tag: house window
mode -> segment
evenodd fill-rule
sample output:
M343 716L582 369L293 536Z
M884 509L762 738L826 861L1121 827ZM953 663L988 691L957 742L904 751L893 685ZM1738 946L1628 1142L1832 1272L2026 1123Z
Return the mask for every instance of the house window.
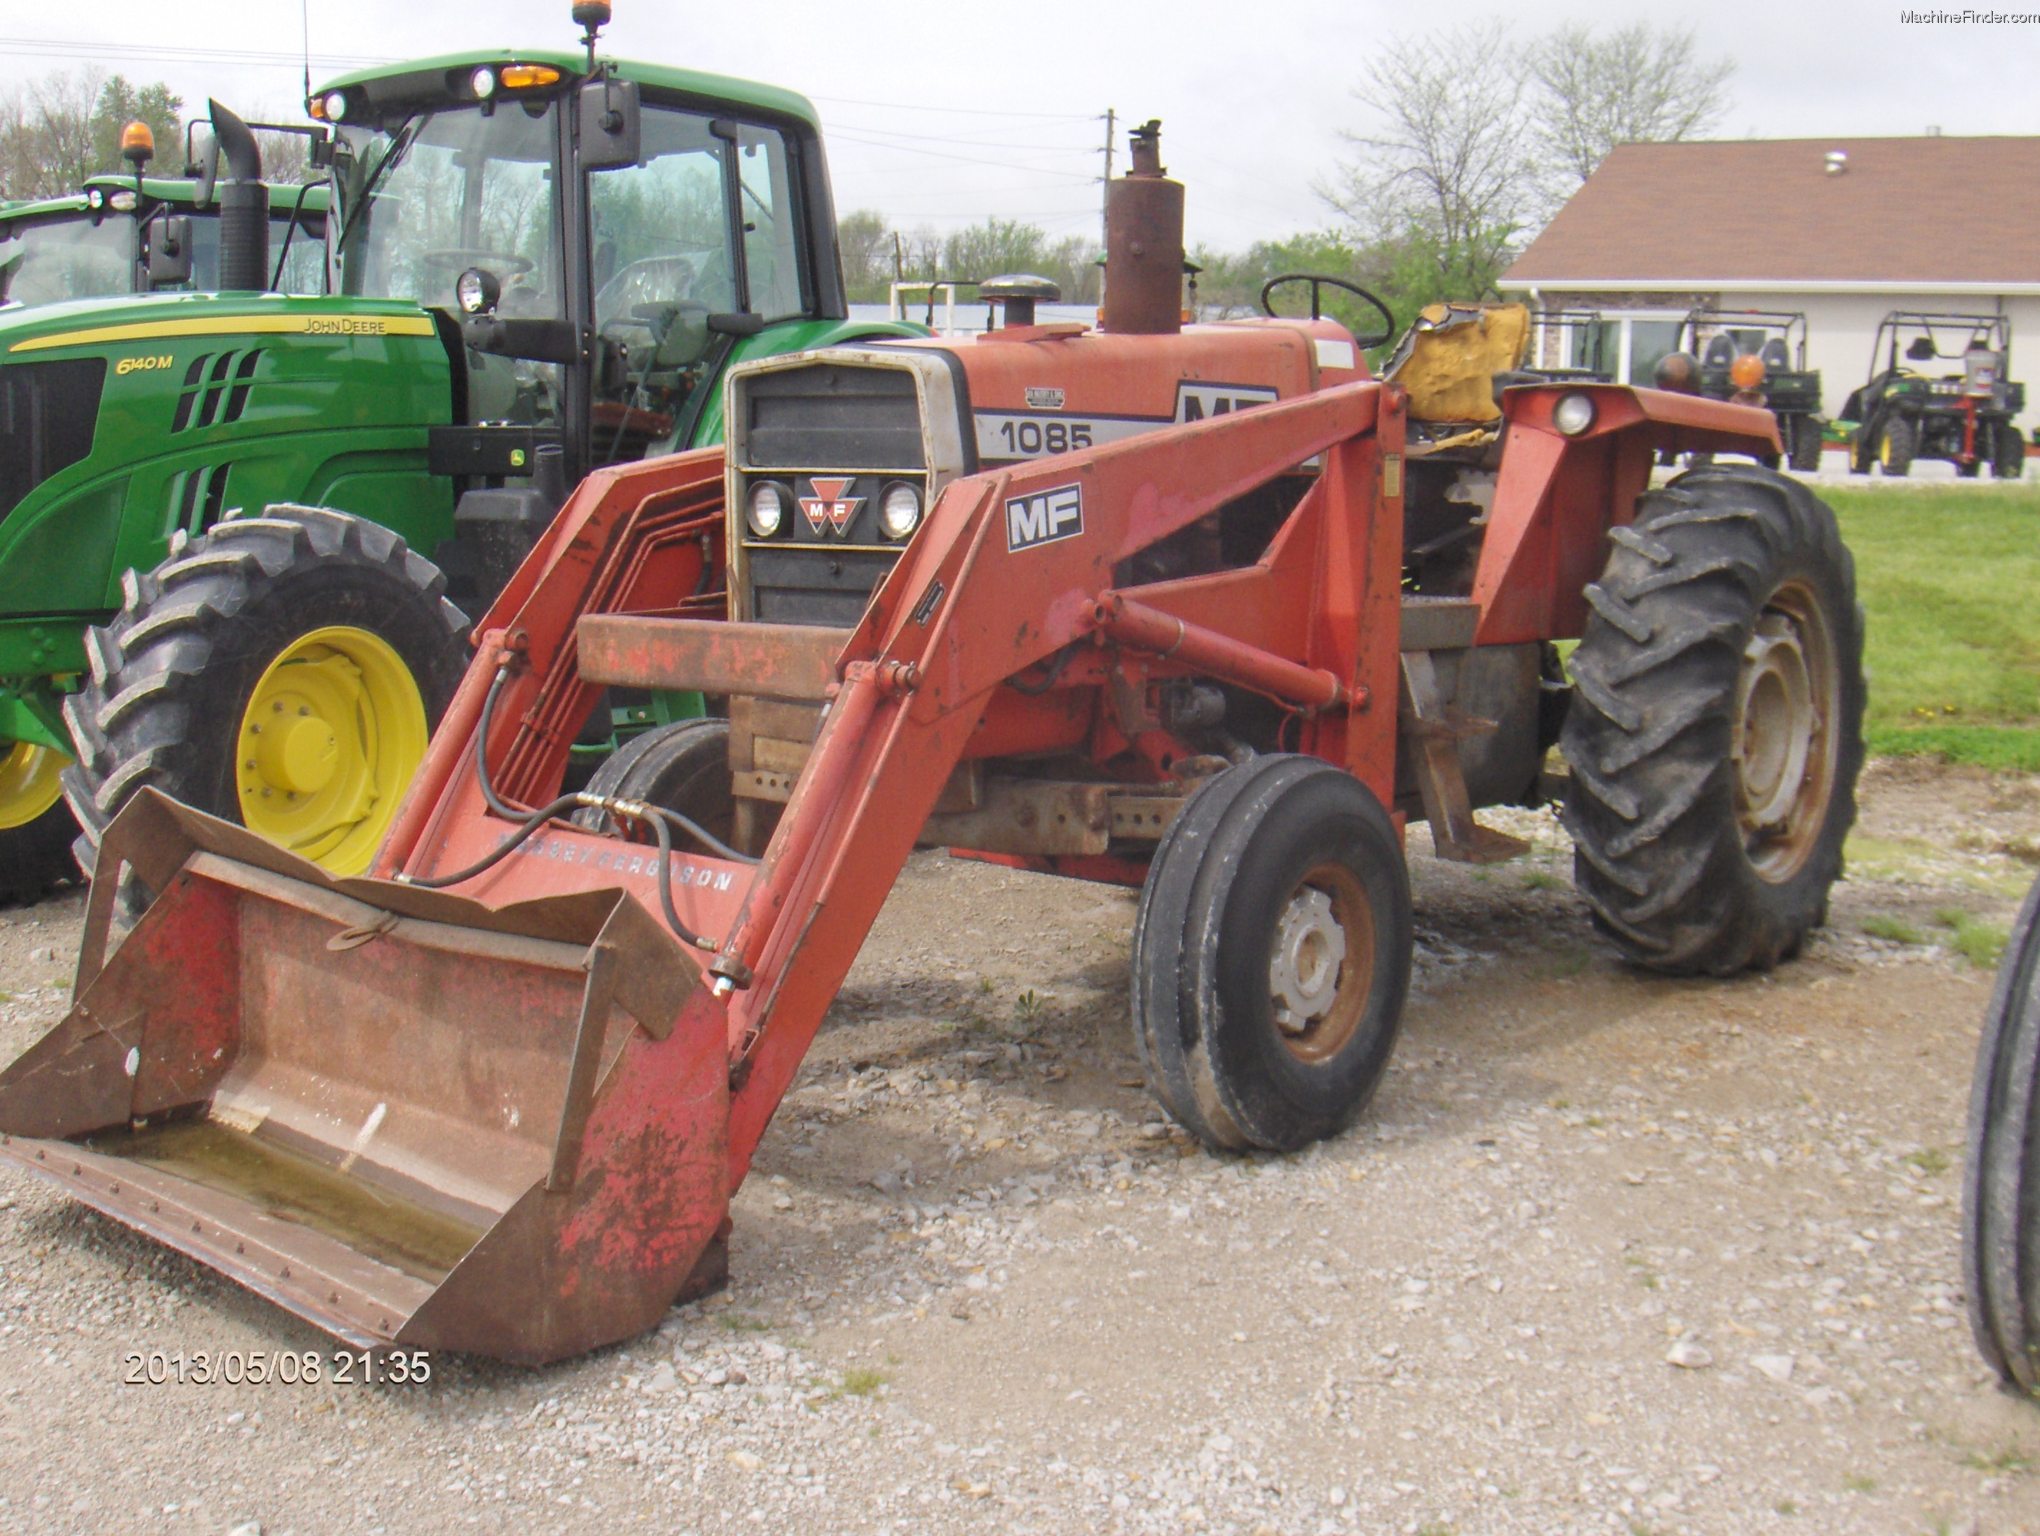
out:
M1625 360L1624 377L1631 385L1648 387L1654 384L1656 365L1667 355L1678 349L1681 321L1674 319L1654 319L1631 318L1624 320L1627 334L1623 351Z

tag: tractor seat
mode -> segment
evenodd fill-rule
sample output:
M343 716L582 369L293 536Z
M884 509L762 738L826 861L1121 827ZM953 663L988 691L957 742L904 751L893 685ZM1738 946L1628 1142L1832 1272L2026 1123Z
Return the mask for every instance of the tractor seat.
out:
M1790 367L1787 346L1782 338L1774 337L1767 340L1760 349L1759 357L1768 372L1785 371Z
M1718 333L1708 341L1703 354L1703 366L1710 369L1726 369L1732 365L1736 356L1736 348L1733 339L1725 333Z
M1423 308L1399 344L1382 378L1399 384L1405 389L1412 421L1483 426L1496 422L1501 415L1494 383L1499 375L1509 375L1521 364L1529 339L1529 310L1522 304L1487 305L1440 303Z

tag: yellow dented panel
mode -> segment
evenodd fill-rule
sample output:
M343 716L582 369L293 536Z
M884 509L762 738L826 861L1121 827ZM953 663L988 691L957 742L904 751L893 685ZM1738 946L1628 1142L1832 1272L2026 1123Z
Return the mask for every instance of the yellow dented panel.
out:
M1530 315L1523 304L1481 305L1439 303L1423 309L1398 348L1384 377L1406 389L1411 419L1432 422L1490 423L1501 416L1493 391L1493 376L1515 369L1523 359L1528 339Z

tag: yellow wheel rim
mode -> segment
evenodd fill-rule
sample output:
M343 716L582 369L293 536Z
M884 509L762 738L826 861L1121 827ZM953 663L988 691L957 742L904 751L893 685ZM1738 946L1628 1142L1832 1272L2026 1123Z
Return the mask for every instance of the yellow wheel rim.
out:
M14 742L0 759L0 831L27 826L57 804L61 797L60 771L72 760L53 749L26 742Z
M242 821L248 828L341 876L366 871L427 748L428 734L424 701L411 671L392 646L372 632L351 626L330 626L302 634L274 659L259 679L241 719L236 739L236 787Z

